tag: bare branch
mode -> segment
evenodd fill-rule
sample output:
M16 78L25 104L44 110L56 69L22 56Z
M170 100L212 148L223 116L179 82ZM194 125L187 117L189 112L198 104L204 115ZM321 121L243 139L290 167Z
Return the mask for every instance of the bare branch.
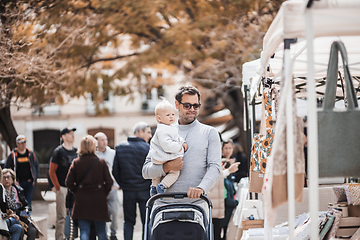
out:
M95 63L99 62L103 62L117 60L129 57L140 55L142 53L137 52L127 55L122 55L106 58L100 58L87 63L86 64L81 66L79 69L82 68L88 67Z

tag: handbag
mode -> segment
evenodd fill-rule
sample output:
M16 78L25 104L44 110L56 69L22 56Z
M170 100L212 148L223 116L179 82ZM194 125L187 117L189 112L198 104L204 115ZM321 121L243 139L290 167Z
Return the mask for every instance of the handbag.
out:
M347 53L344 44L339 41L332 43L327 73L326 87L324 99L323 109L318 111L318 131L319 161L319 177L360 177L360 163L359 159L360 153L359 141L360 131L360 127L359 123L360 117L360 113L355 92L348 65ZM348 107L345 111L333 110L334 106L336 94L336 90L338 71L338 52L341 53L344 69L345 86L348 103Z
M71 217L71 210L69 209L65 218L65 225L64 232L66 239L72 240L78 237L78 227L74 225L74 222Z
M68 210L65 218L65 224L64 233L67 239L68 237L69 239L70 233L70 227L71 223L70 214L71 216L70 210Z
M295 183L293 187L295 187L295 202L302 202L302 196L304 183L305 167L305 161L303 148L304 144L302 119L296 115L296 106L294 80L291 81L285 82L282 89L279 106L279 114L277 117L277 121L275 129L276 136L274 140L272 151L269 161L268 167L266 171L266 184L264 184L265 189L267 202L267 212L274 212L270 209L274 209L279 206L286 203L288 199L287 186L288 185L287 178L287 163L288 159L287 154L287 119L286 114L287 94L292 94L293 98L292 99L293 110L292 114L294 123L292 131L294 135L294 177Z
M262 117L261 126L262 124L261 130L265 132L262 133L254 134L253 142L254 142L251 150L250 167L250 181L249 190L250 192L261 193L266 166L268 158L270 154L274 136L273 130L273 126L271 100L271 88L264 88L263 101Z
M64 233L66 238L69 239L70 237L70 230L71 226L73 223L73 221L71 219L71 213L69 209L67 212L67 214L65 218L65 224Z

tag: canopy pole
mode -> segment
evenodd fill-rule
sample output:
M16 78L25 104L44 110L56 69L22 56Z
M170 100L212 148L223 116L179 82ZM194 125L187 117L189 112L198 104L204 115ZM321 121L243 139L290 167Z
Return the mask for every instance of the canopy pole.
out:
M288 201L288 205L289 213L288 211L289 235L289 240L294 240L295 220L295 191L294 166L295 168L294 159L294 130L293 107L292 72L292 63L290 53L290 44L296 42L296 39L284 39L284 77L283 94L287 94L286 98L286 131L287 163L287 183Z
M251 115L249 113L249 102L248 91L249 93L248 85L244 85L244 90L245 106L245 110L246 116L245 114L246 128L247 144L246 148L247 154L246 153L248 164L250 160L250 159L252 143L252 133L251 119L250 120ZM248 166L250 166L249 164Z
M251 101L252 113L251 111L252 116L251 127L251 138L255 137L254 136L255 129L256 125L256 108L255 99L254 97Z
M308 122L307 127L308 131L308 162L309 184L309 205L311 221L311 239L316 240L318 239L318 227L317 223L319 207L318 184L318 138L317 113L316 90L314 74L314 60L313 56L314 52L313 45L314 34L313 29L313 11L310 7L305 9L306 30L307 52L307 91L308 107L309 111L308 116Z

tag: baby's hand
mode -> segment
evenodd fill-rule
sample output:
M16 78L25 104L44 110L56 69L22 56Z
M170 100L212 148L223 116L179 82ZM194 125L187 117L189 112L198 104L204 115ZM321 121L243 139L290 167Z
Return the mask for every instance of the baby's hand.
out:
M188 148L188 145L185 143L182 144L184 151L185 152L186 152Z

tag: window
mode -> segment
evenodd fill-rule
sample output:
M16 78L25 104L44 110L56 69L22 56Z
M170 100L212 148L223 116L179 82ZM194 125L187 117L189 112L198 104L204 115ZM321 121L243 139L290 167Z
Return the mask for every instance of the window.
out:
M164 97L165 95L165 86L160 86L156 88L147 89L147 91L143 94L142 109L144 111L149 112L153 112L157 103L158 103L161 101L161 97Z

